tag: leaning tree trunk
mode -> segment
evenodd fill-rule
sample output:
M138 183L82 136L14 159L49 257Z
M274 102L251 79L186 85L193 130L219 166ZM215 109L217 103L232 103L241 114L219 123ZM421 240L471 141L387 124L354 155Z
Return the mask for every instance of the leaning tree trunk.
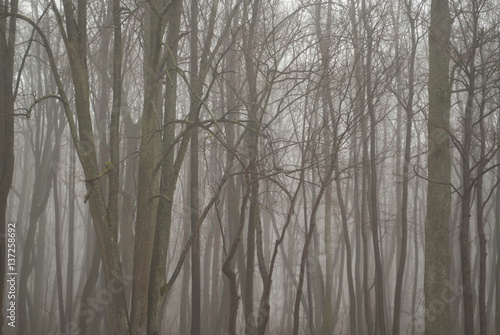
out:
M132 285L132 293L130 321L133 332L142 334L147 332L149 283L154 243L154 236L158 201L159 179L156 166L159 162L159 155L161 146L159 128L160 110L159 96L161 92L161 82L158 73L162 71L162 67L160 63L161 48L158 44L162 38L164 27L164 16L161 12L161 8L166 5L162 0L156 0L147 5L145 16L144 35L144 42L145 54L143 68L143 73L145 85L144 90L144 103L142 117L142 127L138 173L137 213L135 227L135 241L133 270L134 278Z
M405 145L403 169L402 180L401 220L401 247L397 272L395 293L394 302L393 335L399 335L400 331L400 321L402 300L403 282L404 272L406 264L408 240L408 214L409 192L409 183L410 177L409 172L411 153L412 132L413 112L414 86L414 78L415 62L417 47L415 20L411 15L411 2L407 7L407 16L410 24L411 42L411 48L408 81L408 96L405 107L406 115L406 128Z

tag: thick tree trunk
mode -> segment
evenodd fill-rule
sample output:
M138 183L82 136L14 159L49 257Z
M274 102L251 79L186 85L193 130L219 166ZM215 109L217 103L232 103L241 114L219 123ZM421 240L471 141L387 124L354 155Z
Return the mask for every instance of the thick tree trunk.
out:
M191 86L190 97L190 114L195 115L194 124L190 133L190 172L189 179L190 191L189 195L190 203L190 222L191 234L195 235L191 248L191 322L190 335L200 335L201 329L201 277L200 254L200 240L197 228L199 216L199 187L198 183L199 163L199 131L198 129L200 101L197 99L202 92L202 83L198 75L198 0L192 0L190 8L191 15L190 20L191 35L190 44L190 71L191 75L190 82Z
M324 195L327 186L330 182L334 167L330 166L329 170L326 171L324 180L327 184L321 185L320 189L314 201L309 220L309 225L301 255L299 277L294 304L293 317L293 335L298 335L299 331L300 308L300 304L302 297L303 289L303 285L305 277L305 268L308 257L310 246L314 231L316 228L317 212L321 201ZM335 147L334 150L338 150Z
M161 119L159 97L161 90L161 77L157 74L163 72L160 62L161 48L158 44L162 37L164 28L164 18L159 9L165 5L163 1L157 0L146 6L144 39L145 55L143 69L144 83L144 101L142 117L142 125L138 177L137 213L135 226L134 275L132 286L132 301L130 319L132 329L134 333L143 334L147 333L149 283L154 243L154 235L156 227L156 216L158 207L159 176L156 167L159 161L160 145L159 120Z
M377 155L377 138L376 134L377 118L375 114L373 83L372 82L372 65L373 39L372 32L373 28L369 25L368 15L365 0L363 0L363 19L364 25L367 35L367 49L365 70L366 72L366 86L367 106L370 123L370 165L368 202L369 208L375 266L375 283L376 325L377 333L382 334L386 334L384 283L383 268L379 240L379 223L377 165L376 157Z
M166 284L166 261L172 218L172 205L181 163L174 162L175 150L174 151L175 124L177 100L177 60L178 40L182 6L182 1L174 1L168 13L167 43L169 51L166 57L166 88L164 110L161 169L160 196L159 200L153 254L151 262L151 271L149 292L148 333L155 335L161 334L161 323L166 296L164 288ZM181 157L181 162L186 151L183 149L178 152L178 157Z
M478 298L479 320L480 335L487 335L487 321L486 298L486 276L487 246L484 223L485 216L484 211L485 204L483 200L483 176L486 165L486 131L484 121L484 113L486 101L486 93L484 87L486 86L484 68L480 76L483 78L482 87L481 102L479 108L479 120L478 120L480 131L479 137L480 145L480 153L479 162L477 170L476 187L476 221L479 244L479 279Z
M405 270L407 254L408 238L408 214L409 190L411 149L412 135L413 111L414 87L414 72L417 47L415 20L412 16L411 9L411 1L407 6L406 11L408 19L410 23L411 43L411 50L409 62L408 87L408 96L405 107L406 115L406 133L405 140L404 159L402 175L402 188L401 211L401 247L397 272L394 302L393 327L393 335L399 335L400 331L401 323L400 319L402 306L403 280Z
M472 278L470 240L470 225L472 194L473 188L471 175L470 160L472 140L472 117L475 85L474 84L474 69L471 75L471 80L469 83L467 101L465 109L462 148L462 179L463 187L461 208L460 229L460 247L462 275L463 295L464 330L466 334L474 334L474 310ZM474 64L470 66L473 68Z
M0 59L2 59L0 66L0 175L0 300L3 307L6 269L6 227L8 222L6 216L8 198L12 183L14 172L14 104L13 84L14 56L16 33L16 17L0 17ZM17 13L18 7L18 0L4 3L8 6L0 6L0 15L8 11L12 13ZM4 321L4 308L1 308L0 315L0 334L2 334L2 328Z
M65 309L63 291L62 267L61 250L61 236L62 231L60 215L60 206L58 193L57 182L57 177L53 177L53 187L55 215L55 245L56 267L57 289L58 300L59 322L59 329L61 333L65 332L66 319L65 316Z
M449 141L450 95L449 63L450 57L448 49L450 39L451 21L448 0L432 0L430 13L431 19L429 34L429 73L428 82L429 105L428 128L428 178L427 201L427 213L425 225L425 268L424 281L426 326L425 335L450 333L450 307L449 303L450 281L449 273L450 257L448 240L451 203L451 190L450 186L451 165ZM440 307L436 308L437 302Z

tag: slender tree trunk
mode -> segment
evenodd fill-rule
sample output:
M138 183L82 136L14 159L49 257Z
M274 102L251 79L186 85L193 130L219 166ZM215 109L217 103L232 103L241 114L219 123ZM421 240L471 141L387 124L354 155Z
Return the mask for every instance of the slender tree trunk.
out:
M256 242L256 228L259 217L259 205L258 201L259 189L259 180L257 177L257 162L259 158L258 151L258 141L260 130L260 125L257 86L257 75L258 73L254 51L256 47L256 29L261 9L261 2L258 0L252 2L248 0L244 2L244 21L248 21L249 26L243 38L244 42L245 54L244 53L246 75L249 92L249 97L247 103L249 114L247 146L248 150L247 187L251 189L248 218L247 237L246 272L244 300L245 329L245 333L250 334L254 334L257 329L255 322L253 301L254 299L254 282ZM251 17L249 17L250 13L250 4L251 6Z
M190 331L190 312L189 308L190 304L189 290L191 277L191 259L189 259L185 265L183 271L183 278L181 288L180 318L179 329L179 334L188 334ZM184 233L183 244L186 243L189 235L190 227L189 217L190 213L189 207L186 203L183 212L183 219ZM184 191L185 195L185 199L189 200L189 189L187 185Z
M198 176L199 170L199 140L198 119L200 104L196 95L201 93L202 82L197 78L198 74L198 0L192 0L190 10L191 15L190 22L191 33L190 48L190 71L191 75L190 82L191 86L190 97L190 115L196 115L190 134L190 184L190 212L191 234L195 235L194 240L191 246L191 326L190 335L199 335L201 331L201 279L200 256L200 240L197 228L199 216L199 194Z
M161 157L161 173L160 194L162 195L159 199L153 254L151 265L152 270L150 278L148 320L148 334L157 335L161 334L161 324L166 297L165 287L167 278L166 262L172 219L172 207L174 194L179 173L185 150L185 146L180 148L178 155L180 162L174 160L175 152L174 148L175 126L173 122L176 118L177 96L177 64L178 40L182 6L182 1L175 0L167 14L168 18L167 43L169 51L166 56L166 89L164 107L163 134Z
M245 209L247 205L250 191L247 187L241 203L239 223L234 238L231 243L226 259L223 264L222 269L225 276L229 278L230 300L228 334L233 335L239 334L236 330L236 324L238 312L238 304L239 300L236 274L234 271L234 265L231 266L239 244L245 223Z
M69 172L68 199L69 206L68 213L69 217L68 218L68 244L66 285L66 307L65 316L68 324L72 324L74 316L73 313L73 298L74 264L74 249L75 211L75 203L76 199L75 194L75 180L76 176L75 159L75 155L74 148L71 146L69 156Z

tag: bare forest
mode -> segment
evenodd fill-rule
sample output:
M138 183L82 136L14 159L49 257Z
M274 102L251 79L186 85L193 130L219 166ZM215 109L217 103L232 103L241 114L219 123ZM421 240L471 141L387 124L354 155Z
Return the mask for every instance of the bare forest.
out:
M0 330L0 334L223 335L328 335L332 334L366 335L500 335L500 2L489 0L0 0Z

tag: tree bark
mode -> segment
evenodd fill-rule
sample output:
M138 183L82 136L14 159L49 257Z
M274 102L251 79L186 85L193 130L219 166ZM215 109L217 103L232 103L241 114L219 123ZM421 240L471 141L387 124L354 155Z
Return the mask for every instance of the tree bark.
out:
M14 56L16 33L16 17L12 16L8 18L3 16L4 12L17 13L18 7L18 0L9 2L5 2L7 6L0 6L0 58L2 59L0 66L0 160L0 271L0 306L3 306L4 296L6 268L6 226L8 221L6 217L7 207L7 202L12 183L14 172L14 103L15 96L13 91ZM2 328L4 321L4 309L2 308L0 312L0 335L2 334Z
M432 0L430 13L431 19L429 33L429 75L428 79L429 111L427 127L428 131L428 178L427 201L427 214L425 224L425 270L424 279L426 335L450 333L450 307L449 303L450 281L449 273L450 255L448 242L451 205L451 190L450 186L451 176L451 163L448 131L450 114L450 89L449 66L450 56L448 51L450 40L451 21L448 0Z
M135 241L133 273L134 277L132 285L132 304L130 318L131 326L134 333L143 334L147 333L149 283L154 243L154 236L156 224L156 216L158 207L159 176L157 166L159 162L160 145L161 145L159 132L160 108L159 97L161 93L161 75L163 68L160 62L161 50L161 42L165 25L163 9L166 4L163 0L155 0L146 6L144 33L144 61L143 65L144 87L144 95L141 138L138 174L137 214L135 226Z
M400 331L400 323L403 287L403 280L406 264L408 241L408 208L410 171L409 171L411 155L412 129L413 117L414 81L415 57L416 59L417 45L415 20L412 16L412 2L407 3L406 13L410 24L411 44L411 50L408 68L408 96L405 107L406 117L406 133L405 140L404 159L402 175L402 188L401 211L401 247L397 271L395 292L394 301L393 328L393 335L399 335Z

